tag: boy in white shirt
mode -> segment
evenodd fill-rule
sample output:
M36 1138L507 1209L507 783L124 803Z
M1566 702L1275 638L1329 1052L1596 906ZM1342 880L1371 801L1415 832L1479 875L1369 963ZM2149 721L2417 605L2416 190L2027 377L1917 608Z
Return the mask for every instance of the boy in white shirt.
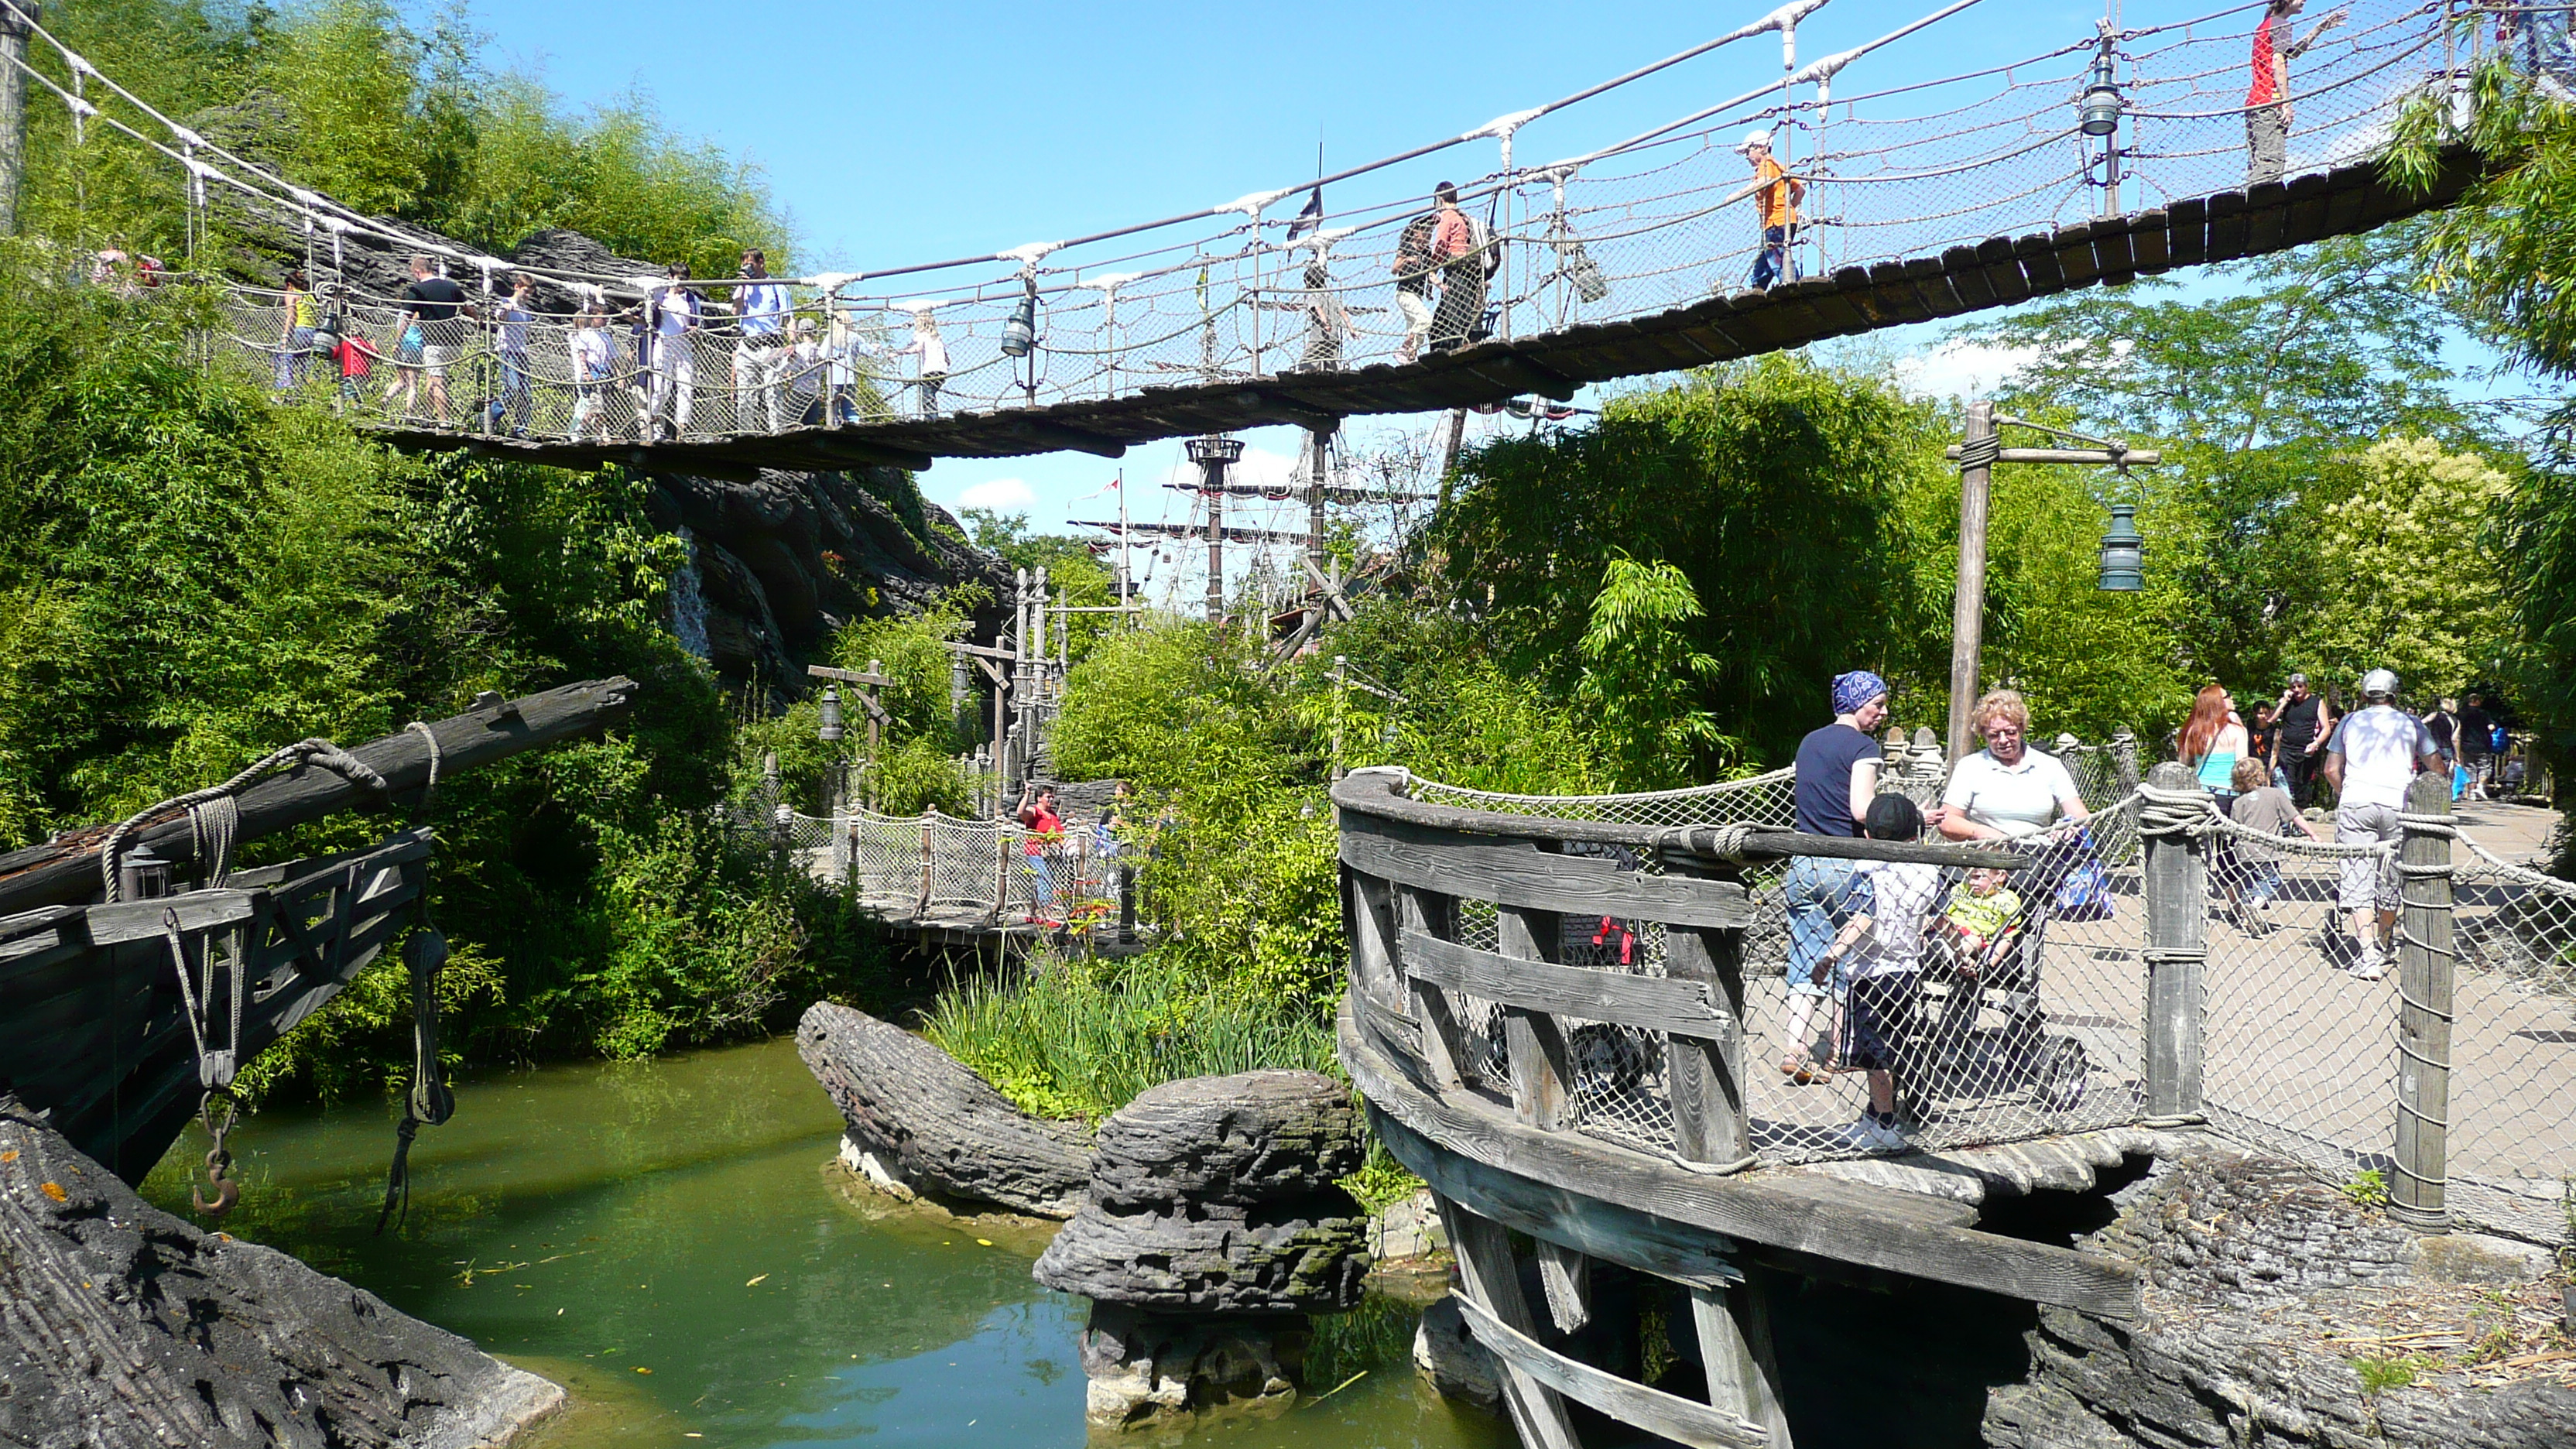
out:
M1872 1152L1900 1152L1908 1145L1898 1124L1893 1072L1915 1031L1916 1004L1926 927L1940 896L1941 872L1935 865L1873 861L1859 866L1854 889L1867 895L1815 969L1821 981L1846 957L1850 959L1844 1062L1865 1069L1870 1104L1861 1121L1845 1132L1844 1144ZM1918 808L1903 795L1883 794L1872 801L1864 825L1865 835L1872 840L1910 842L1921 835L1922 819Z

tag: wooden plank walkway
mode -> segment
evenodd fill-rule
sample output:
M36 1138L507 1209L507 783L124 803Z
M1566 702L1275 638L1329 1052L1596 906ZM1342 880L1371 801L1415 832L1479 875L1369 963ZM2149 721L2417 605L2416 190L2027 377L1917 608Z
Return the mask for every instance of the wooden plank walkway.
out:
M509 440L414 428L377 428L393 445L418 452L456 449L582 470L612 463L709 476L748 476L760 469L827 470L873 465L926 469L935 457L1006 457L1070 449L1116 456L1135 444L1262 425L1324 426L1347 416L1428 411L1487 404L1524 393L1566 399L1584 384L1739 359L1855 333L1955 316L2175 268L2242 259L2351 234L2453 203L2476 177L2464 151L2448 157L2438 184L2420 196L2390 186L2372 161L2023 236L1998 236L1926 257L1851 266L1766 291L1734 291L1654 315L1481 344L1403 364L1141 389L1126 397L924 419L896 419L715 440L649 444Z

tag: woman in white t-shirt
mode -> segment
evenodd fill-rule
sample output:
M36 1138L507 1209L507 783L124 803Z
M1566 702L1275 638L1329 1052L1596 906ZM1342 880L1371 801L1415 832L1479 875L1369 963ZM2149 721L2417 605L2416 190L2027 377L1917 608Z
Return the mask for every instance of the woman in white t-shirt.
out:
M2005 840L2041 834L2054 826L2085 821L2090 814L2067 771L2057 759L2028 745L2029 712L2026 702L2015 690L1997 689L1979 699L1970 717L1972 728L1984 739L1987 748L1958 761L1933 820L1943 838L1959 841Z

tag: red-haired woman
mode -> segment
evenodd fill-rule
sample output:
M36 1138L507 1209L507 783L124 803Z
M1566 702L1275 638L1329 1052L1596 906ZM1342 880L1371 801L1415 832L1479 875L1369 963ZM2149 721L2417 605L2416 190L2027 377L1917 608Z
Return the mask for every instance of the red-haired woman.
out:
M2237 761L2252 754L2252 738L2234 711L2232 697L2223 686L2213 683L2199 690L2189 717L2178 735L2177 756L2181 763L2195 771L2198 783L2213 794L2218 814L2227 817L2238 795L2232 778ZM2245 919L2242 908L2243 871L2224 831L2211 837L2210 865L2212 876L2240 921Z

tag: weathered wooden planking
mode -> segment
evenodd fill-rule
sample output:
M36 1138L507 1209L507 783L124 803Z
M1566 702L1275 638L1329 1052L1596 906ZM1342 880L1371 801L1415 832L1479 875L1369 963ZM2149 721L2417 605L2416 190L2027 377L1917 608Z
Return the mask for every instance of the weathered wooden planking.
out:
M1507 1230L1435 1194L1435 1207L1450 1236L1463 1291L1456 1296L1462 1304L1473 1301L1486 1317L1524 1333L1536 1327L1527 1306ZM1553 1387L1520 1367L1506 1361L1503 1374L1506 1405L1523 1444L1539 1449L1582 1449L1564 1405Z
M1462 1295L1458 1300L1471 1332L1509 1368L1627 1425L1638 1427L1694 1449L1763 1449L1771 1440L1766 1427L1618 1376L1549 1349L1526 1334L1505 1324L1471 1297Z
M2166 210L2158 206L2135 215L2128 239L2135 269L2139 273L2160 273L2170 266L2169 246L2170 236Z
M1691 1286L1724 1286L1743 1277L1728 1255L1736 1250L1732 1240L1690 1224L1675 1222L1505 1171L1441 1149L1384 1111L1370 1108L1371 1125L1394 1156L1440 1194L1503 1226L1626 1267Z
M1743 928L1752 924L1752 909L1745 889L1730 883L1650 876L1619 870L1611 861L1540 853L1534 846L1461 835L1449 836L1345 812L1339 858L1352 869L1402 885L1525 908L1693 925Z
M1406 930L1400 938L1401 957L1410 976L1492 1001L1557 1015L1711 1039L1733 1032L1734 1017L1714 1005L1715 989L1708 983L1636 975L1612 970L1515 959Z
M1413 1085L1358 1034L1345 1009L1338 1031L1341 1059L1367 1100L1446 1151L1574 1192L1745 1240L2123 1320L2137 1316L2140 1290L2136 1268L2120 1261L1925 1220L1924 1214L1975 1214L1963 1205L1825 1179L1701 1174L1577 1134L1540 1132L1463 1098L1436 1098Z

